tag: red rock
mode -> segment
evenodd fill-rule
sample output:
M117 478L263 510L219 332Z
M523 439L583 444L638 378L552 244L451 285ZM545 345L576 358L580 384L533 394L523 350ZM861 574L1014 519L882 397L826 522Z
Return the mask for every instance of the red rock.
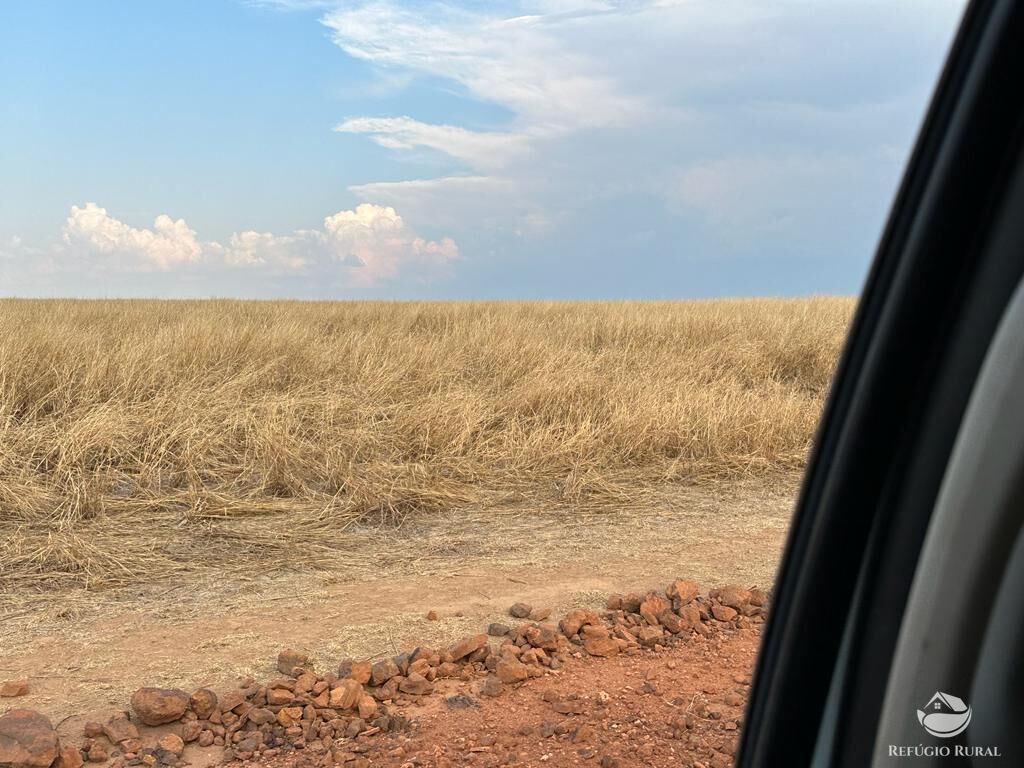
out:
M87 762L98 763L103 763L110 759L109 747L101 741L95 740L89 745L86 755Z
M294 673L299 670L298 674L309 669L309 655L292 649L285 649L279 653L277 663L277 669L282 674L290 676L298 676Z
M551 615L552 609L549 607L537 607L539 608L534 608L529 612L528 617L531 621L540 622L545 620Z
M202 725L197 721L191 721L183 725L181 735L182 741L188 743L196 741L199 737L203 729Z
M641 627L637 638L641 645L648 647L652 647L664 639L665 631L658 625Z
M644 598L635 593L630 593L622 597L622 610L628 613L639 613L640 606Z
M433 690L433 684L421 675L412 672L409 676L402 680L399 686L399 690L405 693L415 695L423 695L429 693Z
M495 697L501 694L503 689L503 685L500 679L493 675L489 675L485 680L480 690L480 694L484 696Z
M712 605L711 612L714 617L720 621L730 621L735 618L738 614L737 610L732 607L725 605L720 605L716 603Z
M562 620L560 624L562 630L565 635L570 636L578 634L583 627L589 625L599 625L602 623L600 617L592 611L584 609L574 609L569 611Z
M137 717L146 725L154 726L172 722L181 718L189 706L190 698L188 694L178 689L142 688L134 693L131 698L131 706Z
M217 696L217 709L222 713L226 713L234 709L245 701L245 693L240 689L232 689Z
M367 685L370 681L372 672L372 664L368 661L360 661L352 664L348 677L363 685Z
M184 750L184 742L182 738L176 734L172 733L168 733L161 736L157 743L158 747L176 756L180 756Z
M525 635L527 640L533 647L545 650L557 650L559 637L554 627L550 625L543 624L527 628Z
M686 579L677 579L670 584L667 590L667 595L671 599L676 610L681 606L691 602L699 595L699 588L696 582Z
M749 600L751 605L759 607L767 605L769 598L769 593L764 590L756 588L751 588L749 591L750 596Z
M363 688L361 684L355 680L350 678L346 678L338 683L336 687L331 691L330 698L330 705L335 708L346 709L352 709L356 706L360 697L363 693Z
M606 610L615 611L622 610L623 604L623 596L619 594L612 594L607 598L606 605Z
M479 634L464 639L450 648L450 653L453 661L458 661L487 645L488 637L486 634Z
M140 735L138 729L129 719L127 713L123 712L119 712L111 717L102 728L102 732L109 740L113 744L119 744L125 740L138 739ZM86 736L90 735L87 730Z
M717 601L723 605L733 609L738 612L751 601L751 592L737 585L729 585L715 589L710 592L709 597Z
M0 765L9 765L13 768L49 768L59 755L60 747L57 734L48 718L36 711L25 709L12 709L0 718Z
M498 679L503 683L509 684L525 681L529 676L529 668L519 660L510 654L502 657L498 662L494 671Z
M606 657L616 655L619 651L619 646L615 639L611 637L610 632L604 627L588 626L583 634L583 647L591 656Z
M439 621L439 616L437 612L431 609L426 615L426 619L429 621Z
M29 684L27 680L4 681L0 686L0 697L5 697L9 698L18 697L26 695L30 692Z
M507 635L510 631L510 627L501 623L492 623L488 625L487 633L488 635L498 637Z
M693 602L682 606L679 610L678 614L683 624L683 629L693 629L701 623L701 617L699 609Z
M310 671L306 671L299 675L295 680L294 689L297 692L310 692L316 684L318 679L316 674Z
M84 762L80 750L76 747L72 745L67 745L62 747L56 761L53 765L53 768L81 768Z
M371 668L371 676L373 684L378 686L383 684L400 673L398 666L392 659L384 659L373 664Z
M527 618L532 610L531 606L525 603L518 602L509 607L509 614L514 617L519 618Z
M659 595L653 592L648 594L640 605L639 612L646 622L651 625L659 625L658 617L666 611L672 609L667 601Z
M303 707L282 707L277 713L276 720L283 728L289 728L297 724L301 721L303 714Z
M197 742L200 747L209 747L213 745L215 737L212 731L208 730L203 730Z
M266 693L267 704L270 706L280 706L289 704L294 700L294 695L292 691L282 688L269 688Z
M211 689L202 688L193 692L190 698L190 705L192 710L198 718L204 720L209 718L218 708L218 697ZM236 703L241 703L241 699Z
M86 738L95 738L104 735L104 728L102 724L94 721L87 721L83 727L83 733Z
M686 622L675 613L670 610L661 613L658 618L660 624L672 633L677 634L687 628Z
M357 706L359 717L364 720L369 720L377 713L378 707L377 702L370 696L364 693L358 699Z

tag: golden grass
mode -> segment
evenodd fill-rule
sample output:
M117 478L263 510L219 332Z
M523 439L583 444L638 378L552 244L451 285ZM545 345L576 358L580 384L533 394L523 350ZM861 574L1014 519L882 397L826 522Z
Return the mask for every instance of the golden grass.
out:
M466 508L475 518L513 508L608 510L641 506L648 493L665 485L798 469L803 463L854 304L850 298L660 302L517 303L326 303L199 301L0 301L0 595L18 590L125 585L189 573L315 566L329 568L331 556L352 556L342 545L348 528L375 520L389 536L392 524L417 515Z

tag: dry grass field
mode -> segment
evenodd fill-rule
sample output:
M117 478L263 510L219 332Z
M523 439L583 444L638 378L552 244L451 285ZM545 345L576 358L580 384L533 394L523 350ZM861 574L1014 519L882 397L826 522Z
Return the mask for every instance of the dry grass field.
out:
M668 486L788 472L802 466L852 310L850 298L589 303L327 303L199 301L0 301L0 594L125 585L208 571L220 574L275 562L329 569L350 526L373 521L386 536L402 521L461 509L467 520L522 509L642 514L650 493Z

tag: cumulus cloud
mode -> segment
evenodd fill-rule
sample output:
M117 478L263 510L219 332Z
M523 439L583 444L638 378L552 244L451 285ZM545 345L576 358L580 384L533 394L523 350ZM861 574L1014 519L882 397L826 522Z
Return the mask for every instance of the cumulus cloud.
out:
M175 220L164 214L157 216L152 229L135 228L108 215L107 210L92 202L87 202L83 207L73 206L64 228L64 239L67 244L83 244L89 248L104 254L123 254L140 258L143 265L164 269L180 264L199 262L204 252L193 230L181 219Z
M115 254L121 258L107 266L127 269L153 267L166 270L185 265L203 265L280 274L337 276L350 283L366 285L407 275L417 280L441 271L460 257L458 245L450 238L426 239L411 229L393 207L362 203L352 210L342 210L326 217L321 228L281 234L252 231L235 232L223 243L214 241L200 242L184 220L162 215L157 217L152 229L136 228L109 215L105 209L92 202L81 207L73 205L63 231L63 241L72 253Z

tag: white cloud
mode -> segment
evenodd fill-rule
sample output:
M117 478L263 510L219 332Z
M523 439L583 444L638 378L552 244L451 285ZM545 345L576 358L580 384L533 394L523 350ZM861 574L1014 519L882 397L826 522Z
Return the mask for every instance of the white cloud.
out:
M503 165L512 155L519 154L528 148L528 136L516 133L471 131L457 126L425 123L408 117L380 118L360 117L347 119L335 127L337 132L368 134L379 145L393 149L411 149L417 147L427 147L466 161L475 167L495 167Z
M413 231L393 207L362 203L352 210L341 210L325 218L321 229L295 231L287 234L247 231L233 233L226 242L200 242L184 220L174 220L165 215L158 216L152 229L138 229L110 216L105 209L88 202L84 207L73 206L63 231L63 240L72 253L115 254L122 258L106 267L127 269L150 266L166 270L179 266L203 264L211 268L224 267L275 274L289 273L342 278L343 282L366 285L407 276L418 280L445 269L460 256L457 244L449 237L431 241Z
M166 269L179 264L199 262L202 257L203 250L195 234L182 219L174 220L163 214L157 216L152 229L134 228L108 215L106 209L88 201L84 207L73 206L64 228L64 240L70 244L81 243L98 252L108 254L123 254L140 258L143 265Z

